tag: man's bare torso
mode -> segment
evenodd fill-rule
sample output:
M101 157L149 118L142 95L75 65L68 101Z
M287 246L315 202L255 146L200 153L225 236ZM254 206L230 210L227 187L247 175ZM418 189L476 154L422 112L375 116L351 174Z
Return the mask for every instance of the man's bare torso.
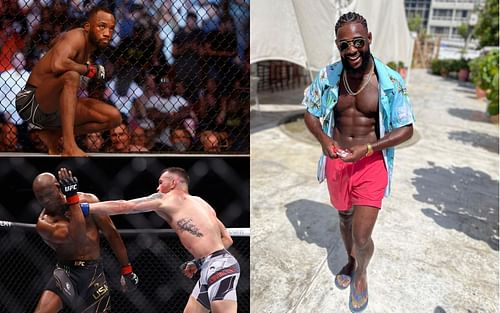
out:
M355 96L351 96L347 92L343 82L340 82L339 100L334 109L335 123L333 131L333 139L339 144L341 148L349 148L358 144L364 144L377 141L378 101L379 97L378 86L378 80L374 73L365 89ZM351 89L358 90L358 85L349 82Z
M171 205L168 209L158 210L157 213L167 221L171 227L175 230L183 245L195 258L200 258L208 255L213 252L224 248L218 223L213 208L206 202L202 199L180 191L173 191L163 196L168 198Z
M86 238L84 242L78 242L74 240L70 240L65 243L59 243L51 242L49 238L43 234L40 234L42 238L50 247L54 249L58 260L94 260L100 258L100 237L98 228L92 216L86 218ZM50 224L54 224L60 222L69 224L70 220L69 212L65 213L69 216L53 216L46 214L44 209L40 217ZM92 200L87 194L79 193L81 202L87 202Z
M72 49L72 57L71 59L77 63L84 64L90 59L89 51L86 34L83 28L76 28L62 34L55 38L52 46L42 58L36 64L28 80L28 83L38 88L47 78L53 78L61 74L52 72L52 63L58 56L58 51L61 49Z

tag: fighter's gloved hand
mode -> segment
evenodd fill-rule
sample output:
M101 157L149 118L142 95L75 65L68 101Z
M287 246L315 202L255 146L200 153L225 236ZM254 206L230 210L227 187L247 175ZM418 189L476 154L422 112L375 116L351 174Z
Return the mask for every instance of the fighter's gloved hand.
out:
M196 260L190 260L192 261L183 262L185 263L181 264L179 268L184 275L189 278L192 278L199 268L197 263Z
M120 283L122 287L122 292L127 292L132 291L136 289L139 282L138 276L133 272L132 266L129 264L121 267L121 275Z
M72 176L67 176L69 177L60 178L59 182L61 190L66 197L66 202L70 205L79 203L78 188L79 190L78 180L77 178Z
M87 63L87 72L83 75L86 77L91 78L95 78L101 80L105 80L105 70L104 66L96 64L93 64Z

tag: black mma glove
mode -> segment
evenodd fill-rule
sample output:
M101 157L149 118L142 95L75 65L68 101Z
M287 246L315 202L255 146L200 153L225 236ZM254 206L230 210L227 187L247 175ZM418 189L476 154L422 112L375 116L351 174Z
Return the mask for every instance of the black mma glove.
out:
M83 76L93 79L91 78L95 78L101 80L105 80L105 70L104 66L96 64L92 64L88 63L86 64L87 68L87 72Z
M75 177L67 177L66 178L62 178L59 182L62 193L66 196L66 201L68 205L76 204L79 203L78 188L79 190L78 179Z
M132 291L136 289L139 282L138 276L133 272L132 266L129 264L121 267L121 275L120 283L122 287L122 291L125 292Z
M197 271L198 271L200 266L197 261L196 259L182 263L179 268L184 275L189 278L192 278Z

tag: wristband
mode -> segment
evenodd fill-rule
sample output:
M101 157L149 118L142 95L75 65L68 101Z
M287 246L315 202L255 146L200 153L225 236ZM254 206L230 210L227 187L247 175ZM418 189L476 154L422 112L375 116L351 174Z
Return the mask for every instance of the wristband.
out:
M133 272L131 264L130 263L121 267L121 275L125 275L129 274Z
M372 155L373 153L374 152L372 147L371 144L367 144L367 151L365 155L367 157Z
M66 203L70 205L76 204L79 203L79 198L78 194L76 194L71 196L70 196L66 198Z
M85 76L89 78L90 78L94 77L97 71L95 67L95 66L92 65L88 63L85 65L87 66L87 70L85 74L83 75Z
M90 206L89 208L89 203L80 203L80 207L85 218L86 217L89 215Z

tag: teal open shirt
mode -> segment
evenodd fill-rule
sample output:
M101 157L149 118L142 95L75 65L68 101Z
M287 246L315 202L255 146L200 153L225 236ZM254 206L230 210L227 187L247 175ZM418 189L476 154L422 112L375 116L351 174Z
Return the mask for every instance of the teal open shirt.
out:
M375 68L379 83L379 115L380 135L381 139L386 133L390 132L394 129L415 123L411 104L408 96L404 81L398 73L388 67L378 59L374 58L375 62ZM306 89L304 93L304 98L302 102L309 113L321 119L324 133L329 134L329 128L335 125L328 125L335 122L334 113L334 108L338 101L338 97L342 71L343 67L342 62L339 61L320 70L317 76L311 84ZM390 196L394 159L394 146L383 150L384 162L388 172L388 184L385 192L385 196Z

